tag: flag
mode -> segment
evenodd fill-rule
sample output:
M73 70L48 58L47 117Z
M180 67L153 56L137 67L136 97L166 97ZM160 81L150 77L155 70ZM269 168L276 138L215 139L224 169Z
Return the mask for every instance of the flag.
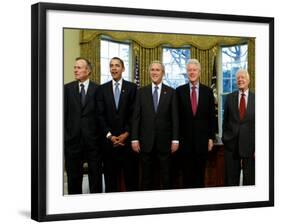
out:
M213 68L211 84L211 89L213 90L213 94L215 99L215 111L216 117L215 130L217 134L219 130L218 129L218 100L217 83L217 76L216 61L216 57L214 57Z
M214 96L217 91L216 84L217 86L217 78L216 63L216 57L214 57L213 70L212 78L211 83L211 89L213 90Z
M137 86L138 90L140 87L140 83L139 70L139 66L137 57L136 55L135 61L134 76L134 81Z

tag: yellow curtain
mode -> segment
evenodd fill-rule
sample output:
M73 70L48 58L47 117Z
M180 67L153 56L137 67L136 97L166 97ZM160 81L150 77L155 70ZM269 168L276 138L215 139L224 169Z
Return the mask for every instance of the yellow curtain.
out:
M172 47L178 47L187 46L191 45L199 49L204 50L212 49L215 45L216 46L220 44L228 45L232 45L240 43L246 40L242 37L228 37L220 36L202 35L180 34L157 33L147 32L135 32L121 31L99 30L81 30L81 42L88 42L96 38L101 35L104 35L111 38L116 41L125 41L130 40L145 48L154 48L163 45L168 45Z
M80 42L81 56L86 58L91 62L93 69L91 76L91 80L99 84L100 82L100 77L101 73L100 66L100 36L96 36L96 37L86 42ZM83 31L79 34L81 35L80 38L82 37Z
M205 85L210 86L211 86L212 78L214 70L214 64L216 67L216 62L214 62L215 58L216 57L218 48L216 47L211 48L213 49L203 50L202 50L193 46L191 48L191 58L195 58L196 59L200 62L201 66L201 71L200 82Z
M148 71L149 64L154 60L158 60L162 61L162 45L174 47L190 46L191 52L191 57L199 60L202 68L200 82L208 86L211 86L214 64L214 59L218 60L219 55L218 53L220 45L231 45L245 43L245 38L239 37L206 36L199 35L177 34L167 34L136 32L110 31L104 30L81 30L80 35L81 56L88 58L93 65L93 70L91 79L100 84L100 36L105 35L110 37L116 41L126 41L130 40L132 44L133 68L134 68L136 55L138 60L140 80L141 86L144 86L150 83L150 79ZM248 69L251 76L250 88L254 90L255 86L255 38L248 38ZM218 66L217 74L220 74L220 70Z
M142 87L151 83L150 77L148 72L149 66L152 61L157 60L162 61L162 47L160 46L153 48L147 48L143 47L137 43L135 42L133 42L133 58L137 58L139 66L139 71L140 83L141 87Z
M255 38L250 38L248 41L248 70L250 77L250 89L253 91L255 91Z

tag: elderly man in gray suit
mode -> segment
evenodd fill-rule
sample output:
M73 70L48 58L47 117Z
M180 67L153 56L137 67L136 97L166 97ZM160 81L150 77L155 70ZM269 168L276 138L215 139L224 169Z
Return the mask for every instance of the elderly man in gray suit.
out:
M245 70L240 70L236 73L237 85L239 90L228 95L225 102L223 125L223 134L222 139L225 149L225 186L235 186L239 185L240 175L241 168L243 171L243 185L255 185L255 95L249 89L250 78L248 72Z

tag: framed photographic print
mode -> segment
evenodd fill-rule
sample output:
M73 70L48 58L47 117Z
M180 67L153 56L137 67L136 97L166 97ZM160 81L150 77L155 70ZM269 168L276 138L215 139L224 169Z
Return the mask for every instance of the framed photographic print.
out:
M32 202L31 215L34 220L45 221L155 214L271 206L274 205L274 39L274 18L188 12L144 9L46 3L32 4ZM212 88L215 97L217 124L216 130L217 138L214 150L208 154L205 178L205 187L195 188L185 188L174 186L167 190L158 190L120 191L113 193L90 193L87 184L83 187L83 193L73 195L68 193L67 187L64 149L65 145L64 114L65 93L64 85L73 80L73 68L76 58L86 58L94 66L90 78L99 85L111 80L109 69L110 58L117 56L123 58L125 64L124 79L136 83L141 87L150 83L148 68L152 60L159 60L165 65L166 71L163 83L175 88L188 82L185 69L186 62L191 58L196 58L201 64L201 82ZM256 100L255 105L255 184L247 186L224 186L224 147L221 141L225 96L237 89L235 73L240 68L247 69L251 77L250 90L255 93ZM84 172L88 174L87 165Z

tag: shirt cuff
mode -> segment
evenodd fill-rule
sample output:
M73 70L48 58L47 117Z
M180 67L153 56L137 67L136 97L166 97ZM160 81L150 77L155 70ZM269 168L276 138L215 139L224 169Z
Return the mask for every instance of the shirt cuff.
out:
M138 143L140 141L138 140L132 140L131 143Z
M173 143L179 144L179 140L172 140L172 144Z
M106 136L107 139L110 138L108 137L112 135L111 132L108 132Z

